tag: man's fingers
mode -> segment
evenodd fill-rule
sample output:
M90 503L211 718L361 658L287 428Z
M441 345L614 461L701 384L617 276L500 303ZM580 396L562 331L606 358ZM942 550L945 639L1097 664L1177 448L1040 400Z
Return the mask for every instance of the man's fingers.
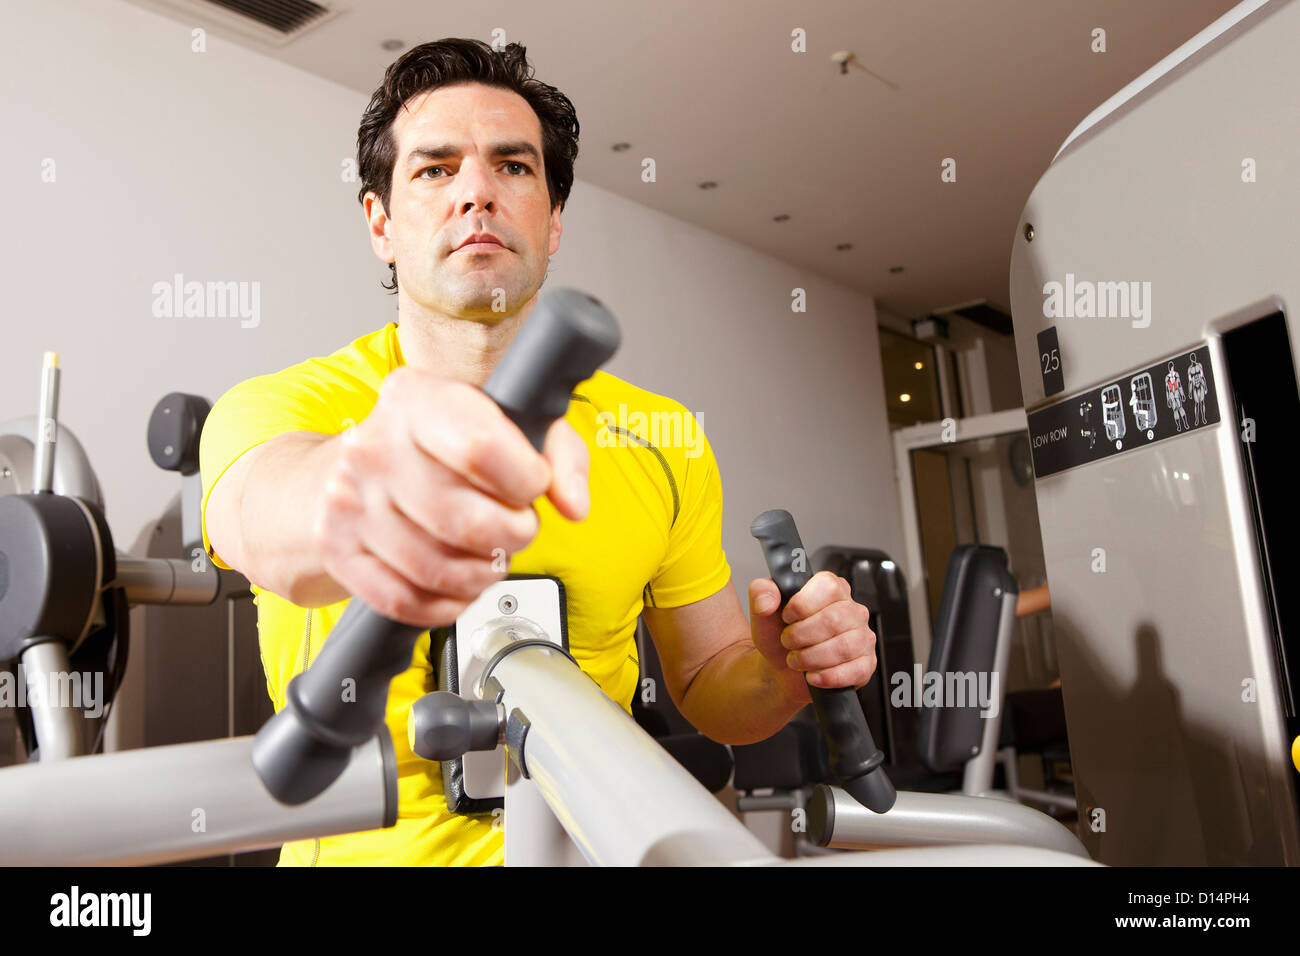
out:
M427 454L484 492L513 507L526 507L547 491L545 472L538 467L538 456L519 430L490 398L478 389L464 383L408 376L392 389L392 402L402 406L411 439ZM429 415L421 410L440 407L455 409L455 415Z
M860 658L828 669L806 672L806 679L812 686L829 689L844 687L860 688L869 681L876 664L874 657L866 659Z
M505 577L504 571L495 571L480 549L478 554L448 546L402 514L389 502L375 504L369 511L364 526L359 531L363 550L376 557L399 576L421 591L456 599L472 600L487 587Z
M425 591L416 587L370 553L362 551L354 553L345 559L344 571L354 587L354 595L377 613L392 620L416 626L430 626L429 621L453 622L472 603L472 599L459 599Z
M586 518L590 509L589 481L590 457L586 443L566 421L559 419L552 424L547 433L542 454L552 465L552 483L546 494L561 515L572 521L580 521Z
M813 646L787 652L787 665L796 670L815 671L832 668L859 658L874 658L874 641L869 640L866 633L859 631L850 631L838 634Z
M855 602L846 600L829 605L809 617L788 626L785 633L787 646L795 650L813 646L842 633L860 630L867 632L870 610Z
M810 578L788 603L783 613L784 620L789 623L808 617L827 605L840 600L851 598L851 588L846 580L828 571L819 571Z

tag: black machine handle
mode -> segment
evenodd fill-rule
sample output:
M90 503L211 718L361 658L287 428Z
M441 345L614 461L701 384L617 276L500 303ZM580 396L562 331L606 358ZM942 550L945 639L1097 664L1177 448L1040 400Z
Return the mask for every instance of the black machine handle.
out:
M353 598L311 667L290 681L285 707L259 730L251 750L254 767L270 793L283 804L298 805L318 795L339 777L351 759L352 749L366 742L384 726L390 680L409 668L416 642L428 628L391 621ZM596 298L573 289L557 289L542 296L483 388L540 452L548 427L566 413L573 387L590 377L618 348L621 333L612 314Z
M882 765L884 756L874 743L856 690L850 687L827 689L809 685L813 707L827 744L831 768L845 790L863 806L878 813L884 813L894 805L897 794ZM782 595L778 615L812 576L793 517L785 510L764 511L751 525L751 533L761 544L770 574Z

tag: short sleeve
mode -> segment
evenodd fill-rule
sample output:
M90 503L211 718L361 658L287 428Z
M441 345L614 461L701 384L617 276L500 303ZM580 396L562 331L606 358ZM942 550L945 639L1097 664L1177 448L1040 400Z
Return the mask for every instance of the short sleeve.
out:
M730 581L731 573L721 541L723 498L720 476L714 454L698 420L688 412L683 412L698 441L684 443L681 471L684 475L680 495L680 507L669 531L668 545L664 559L647 589L647 599L650 606L663 608L683 606L707 598L722 589Z
M278 435L298 431L312 431L335 435L352 422L340 419L337 406L333 406L325 389L298 365L283 372L251 378L235 386L222 395L207 416L200 438L200 471L202 487L202 532L205 551L219 568L230 568L214 552L208 539L206 513L212 489L233 463L249 450Z

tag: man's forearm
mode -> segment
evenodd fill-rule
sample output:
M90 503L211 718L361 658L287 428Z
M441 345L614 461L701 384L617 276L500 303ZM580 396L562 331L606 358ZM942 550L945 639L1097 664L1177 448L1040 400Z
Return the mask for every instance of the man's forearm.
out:
M338 443L325 436L295 432L267 442L239 485L237 508L239 570L253 582L303 607L321 607L347 598L347 592L324 571L312 539L313 506L322 490L322 478L338 449Z
M751 644L737 643L720 652L696 674L681 702L681 711L701 733L717 742L732 745L752 744L767 739L783 727L807 702L800 703L792 695L803 676L788 669L782 674Z

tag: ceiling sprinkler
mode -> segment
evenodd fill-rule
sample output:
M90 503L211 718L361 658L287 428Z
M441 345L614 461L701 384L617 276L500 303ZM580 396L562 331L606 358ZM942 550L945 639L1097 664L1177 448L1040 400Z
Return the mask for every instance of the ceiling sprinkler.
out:
M841 75L847 74L849 65L853 65L892 89L897 90L898 86L863 65L852 51L844 50L831 54L831 60L839 65Z

